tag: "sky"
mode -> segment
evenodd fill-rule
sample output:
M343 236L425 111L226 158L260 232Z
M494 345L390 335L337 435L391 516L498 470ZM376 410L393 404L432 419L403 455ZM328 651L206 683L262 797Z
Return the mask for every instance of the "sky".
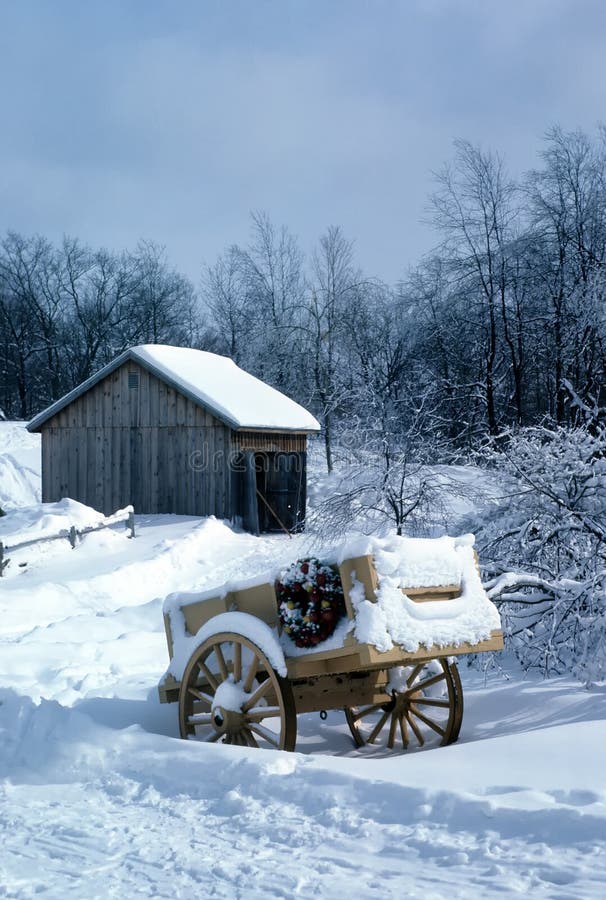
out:
M110 249L134 248L142 237L165 245L171 263L198 283L201 271L229 244L249 241L251 210L265 210L276 224L286 224L308 252L328 225L339 225L355 244L357 261L368 273L393 283L438 242L426 220L433 175L453 154L453 141L459 137L501 153L515 176L537 164L543 133L554 124L591 131L606 118L606 3L601 0L261 0L144 0L89 2L65 0L0 0L0 232L40 233L57 242L65 233Z

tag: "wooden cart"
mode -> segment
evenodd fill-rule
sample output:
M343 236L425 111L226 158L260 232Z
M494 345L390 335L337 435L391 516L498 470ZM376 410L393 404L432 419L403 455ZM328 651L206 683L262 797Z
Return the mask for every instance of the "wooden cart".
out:
M180 733L183 738L295 750L298 713L343 709L356 746L383 743L390 749L456 742L463 717L463 691L454 657L463 654L500 650L503 646L502 633L496 630L481 643L424 648L410 653L399 647L381 653L373 645L359 643L350 631L339 649L313 651L285 658L286 671L278 672L274 660L284 652L278 640L278 607L274 585L266 584L192 602L185 601L178 607L186 638L201 634L179 680L167 674L158 688L161 702L179 702ZM371 556L347 560L339 566L348 618L355 618L350 595L355 580L363 585L366 600L376 601L377 577ZM401 590L415 602L447 601L461 594L461 584ZM164 614L169 656L173 659L173 630L170 614ZM262 623L261 640L251 639L251 616ZM223 629L221 622L229 622L229 629Z

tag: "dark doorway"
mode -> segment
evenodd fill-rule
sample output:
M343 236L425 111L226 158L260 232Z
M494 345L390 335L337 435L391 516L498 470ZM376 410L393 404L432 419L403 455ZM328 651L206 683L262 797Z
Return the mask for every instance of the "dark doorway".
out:
M261 532L276 532L285 531L294 532L303 530L305 517L306 493L306 454L302 452L264 452L255 454L256 487L258 502L258 510L259 528Z

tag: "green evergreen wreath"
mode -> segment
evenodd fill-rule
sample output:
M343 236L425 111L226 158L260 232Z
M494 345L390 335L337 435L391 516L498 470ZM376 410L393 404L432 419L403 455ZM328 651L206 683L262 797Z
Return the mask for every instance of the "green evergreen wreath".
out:
M283 573L277 584L277 592L279 616L284 632L292 639L297 647L312 647L321 643L333 634L338 623L346 612L343 591L339 575L332 567L313 558L299 560Z

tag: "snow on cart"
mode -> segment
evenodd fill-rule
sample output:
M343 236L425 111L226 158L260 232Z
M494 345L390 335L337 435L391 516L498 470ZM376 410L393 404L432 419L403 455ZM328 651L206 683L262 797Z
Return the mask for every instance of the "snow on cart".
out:
M158 687L162 702L179 702L180 733L183 738L289 750L296 748L297 714L342 708L356 745L383 743L388 749L452 743L458 738L463 714L463 694L455 659L457 655L499 650L504 646L498 613L481 586L472 535L457 539L366 538L350 541L319 559L298 560L274 579L266 576L202 593L174 593L165 600L164 616L170 664Z

